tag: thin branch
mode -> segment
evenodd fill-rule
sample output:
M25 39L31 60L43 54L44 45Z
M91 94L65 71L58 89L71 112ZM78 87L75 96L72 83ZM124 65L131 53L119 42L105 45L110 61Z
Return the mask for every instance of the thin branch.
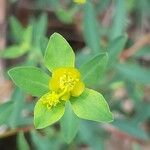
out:
M143 47L149 44L150 44L150 33L149 33L145 35L135 42L135 44L129 48L123 51L120 57L121 62L122 61L125 61L130 57L132 56Z
M31 130L35 128L32 126L26 126L28 127L18 128L10 130L7 131L2 134L0 134L0 138L3 138L11 136L16 134L21 131L25 132L29 132Z
M144 140L134 137L130 135L126 132L121 131L113 126L111 125L103 125L103 128L107 130L105 131L107 131L112 134L116 135L118 138L123 140L127 139L131 141L132 142L136 142L140 144L149 143L149 141L148 140Z

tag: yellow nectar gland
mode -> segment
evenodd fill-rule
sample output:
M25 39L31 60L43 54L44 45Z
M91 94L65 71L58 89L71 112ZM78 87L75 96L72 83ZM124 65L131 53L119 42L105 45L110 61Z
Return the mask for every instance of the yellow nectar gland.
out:
M55 92L49 93L51 92L48 93L43 96L42 96L41 100L42 104L46 105L48 109L50 109L54 106L56 106L59 102L59 97Z
M82 4L86 3L86 0L74 0L75 3Z
M63 101L70 100L68 99L72 96L77 97L81 95L84 90L85 87L84 84L81 80L80 76L80 72L76 69L71 67L63 67L55 70L52 75L52 78L50 79L49 86L52 92L46 94L41 98L44 105L46 105L48 109L49 109L54 106L55 106L63 100Z
M70 72L66 73L60 77L60 89L63 89L61 90L66 89L69 91L73 90L74 87L79 80L78 78L74 78L72 77Z

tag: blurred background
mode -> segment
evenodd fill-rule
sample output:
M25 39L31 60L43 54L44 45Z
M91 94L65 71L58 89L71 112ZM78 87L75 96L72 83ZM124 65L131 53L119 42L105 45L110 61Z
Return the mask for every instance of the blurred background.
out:
M81 150L150 150L150 8L150 0L89 0L84 4L81 5L73 2L72 0L0 0L0 150ZM33 124L33 111L35 103L37 99L28 95L14 85L7 75L7 71L11 68L17 66L37 66L44 69L43 60L43 55L47 45L48 39L53 32L57 32L63 35L68 41L73 48L76 54L77 64L78 67L95 55L102 52L108 52L109 58L107 68L104 75L100 78L100 82L96 85L92 87L103 94L110 106L115 118L113 122L109 124L102 124L94 122L81 120L78 133L74 139L70 144L66 144L62 137L59 122L42 130L35 130Z

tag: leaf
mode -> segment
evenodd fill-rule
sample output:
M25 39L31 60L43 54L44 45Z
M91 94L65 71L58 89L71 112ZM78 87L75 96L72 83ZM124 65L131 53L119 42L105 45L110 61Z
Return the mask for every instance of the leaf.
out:
M132 117L132 122L136 124L140 124L140 123L144 122L150 118L150 107L149 103L141 101L141 102L136 103L135 108L135 113L133 119Z
M123 35L121 36L120 36L116 38L112 41L110 43L107 48L109 52L108 55L109 53L109 60L108 65L111 66L116 62L121 52L125 46L127 39L127 35Z
M103 96L99 93L93 90L89 89L85 89L85 90L82 95L76 98L74 97L69 101L71 101L73 110L76 115L80 118L94 121L103 122L109 122L113 121L113 117L111 112L110 111L109 107Z
M94 85L99 81L103 74L105 70L107 64L108 58L108 56L105 52L104 54L100 54L96 56L90 60L86 63L81 66L80 71L82 75L82 78L85 84L88 86Z
M43 36L42 38L41 36L40 43L40 48L43 55L44 55L45 51L47 47L48 42L48 38Z
M40 15L38 19L38 21L37 19L34 23L33 21L33 44L35 47L39 47L40 42L41 38L45 36L47 30L48 18L46 14L44 13Z
M12 40L16 39L14 40L19 43L22 41L22 37L24 36L22 36L24 32L24 29L18 19L13 16L11 16L9 22L10 20L10 28L12 36L13 36L12 39Z
M83 66L83 62L86 63L90 60L88 59L92 59L95 55L96 54L91 53L90 49L86 47L84 48L78 52L76 54L76 65L79 69L82 64Z
M100 33L98 29L99 29L98 27L98 23L96 17L95 9L92 3L90 2L89 2L84 5L84 11L83 26L83 33L85 41L88 46L92 51L92 53L97 53L101 52L100 43Z
M56 10L55 13L58 19L62 22L68 24L73 23L73 19L75 15L75 14L78 10L79 7L70 7L72 8L65 10L67 9L65 9L60 6L59 6L54 10Z
M13 108L11 114L10 112L10 116L8 122L10 127L13 128L18 126L19 124L20 126L20 121L22 117L22 112L24 104L25 98L25 96L22 91L18 88L14 91L14 92L11 98L14 104L13 103ZM25 119L24 117L23 119Z
M21 47L22 46L13 45L15 46L11 46L7 48L3 51L0 53L0 57L10 59L19 57L25 54L29 49Z
M10 115L13 109L13 102L9 101L11 102L7 102L5 103L0 105L0 124L5 124L9 118Z
M138 82L144 84L150 84L150 70L147 70L137 65L133 64L132 65L130 64L118 64L116 67L118 71L118 72L121 76L123 78L133 82Z
M104 1L97 1L95 10L97 11L95 12L102 13L103 12L109 7L111 0L106 0Z
M51 35L50 40L49 40L45 55L44 62L48 69L52 72L54 71L54 69L61 67L74 67L75 57L74 53L71 47L67 41L59 34L57 33L53 33L55 34Z
M127 26L127 9L125 1L123 0L119 1L121 0L116 0L115 3L115 13L113 14L114 18L113 16L112 27L110 36L112 40L113 39L114 39L119 36L125 33L125 30Z
M49 83L50 78L47 74L43 72L39 69L34 67L15 67L17 68L10 69L8 73L11 78L17 86L18 86L28 93L34 96L38 96L39 97L43 95L49 91L48 83Z
M88 120L84 121L86 120L81 120L80 123L78 137L78 139L80 142L85 144L88 145L89 149L92 150L104 150L104 142L106 139L105 134L106 136L106 134L102 128L101 129L100 125L95 122L87 121Z
M35 149L36 150L60 150L63 144L64 144L61 139L59 135L57 134L55 134L56 132L51 128L47 128L45 129L46 131L47 132L45 133L49 135L45 135L44 133L44 136L37 131L38 130L33 130L30 132L30 136L32 140L32 143ZM48 134L47 131L48 129L48 131L51 130L51 132L55 132L54 133L54 136L53 133L52 133L48 132Z
M124 132L129 134L130 135L139 139L146 140L150 139L149 138L147 134L144 130L137 126L137 124L131 123L133 122L127 120L115 119L113 123L112 121L112 125L119 129L120 130Z
M24 132L19 132L17 136L17 142L18 150L30 150L30 148L27 142L23 133Z
M60 121L61 125L60 123L61 127L61 132L65 141L68 143L70 143L73 139L77 133L78 129L79 120L78 118L74 113L71 107L71 106L70 102L67 102L66 104L65 113L61 120Z
M23 49L29 49L31 46L32 38L33 26L29 25L25 30L23 36L21 47L22 45Z
M40 100L39 99L35 106L34 111L34 124L36 129L39 129L44 128L51 125L56 122L63 116L65 109L64 110L64 105L62 104L60 104L56 106L49 110L46 106L42 104Z

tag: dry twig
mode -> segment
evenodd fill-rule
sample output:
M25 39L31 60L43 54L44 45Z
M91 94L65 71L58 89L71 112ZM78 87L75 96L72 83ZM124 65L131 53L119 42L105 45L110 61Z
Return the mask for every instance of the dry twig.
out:
M28 127L18 128L11 130L9 130L5 132L2 134L0 134L0 138L3 138L11 136L16 134L21 131L25 132L29 132L31 130L35 128L32 126L26 126Z
M137 43L136 41L135 44L129 48L123 51L120 57L121 62L122 61L125 61L130 57L133 55L139 50L146 45L150 44L150 33L149 33L145 35L138 40L137 39Z

